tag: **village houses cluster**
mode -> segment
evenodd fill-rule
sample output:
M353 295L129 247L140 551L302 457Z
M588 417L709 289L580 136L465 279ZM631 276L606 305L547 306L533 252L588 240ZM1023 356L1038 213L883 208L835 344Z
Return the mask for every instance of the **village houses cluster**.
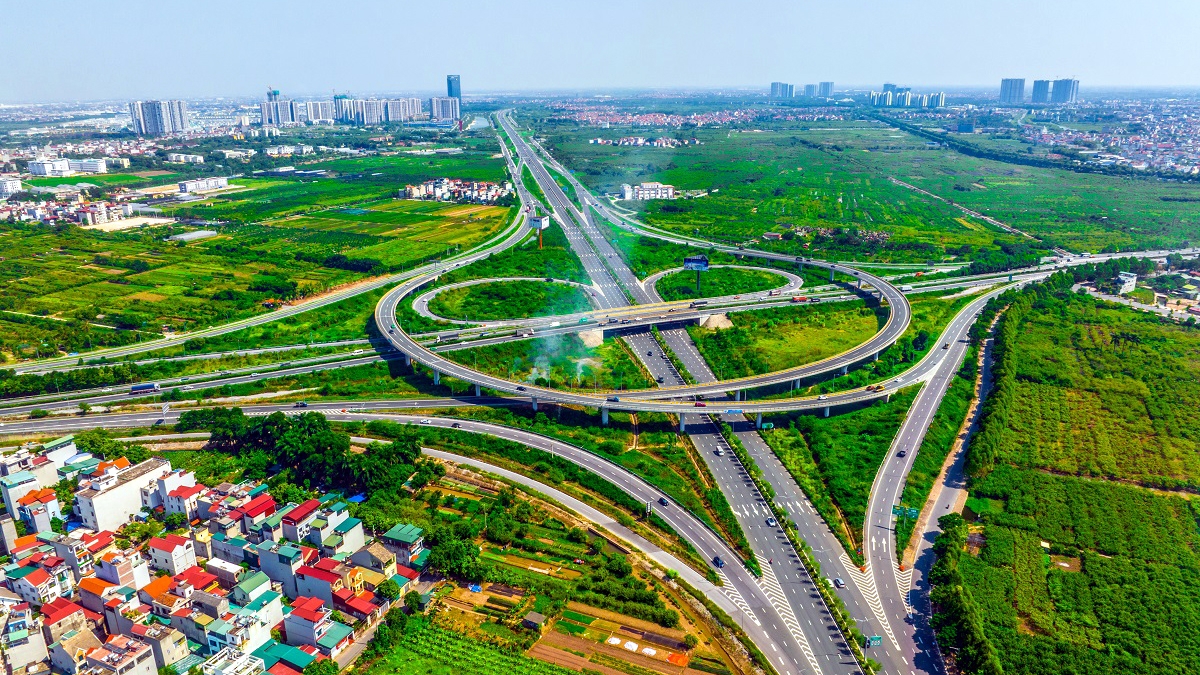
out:
M10 675L34 675L52 670L70 675L152 675L169 666L182 675L198 665L205 675L299 675L313 660L333 659L341 665L398 598L422 588L420 577L428 556L421 528L400 523L379 537L371 537L349 510L354 499L331 493L299 503L279 504L261 483L206 485L159 456L135 464L126 459L104 460L78 450L71 436L36 446L26 446L3 457L0 467L0 488L6 513L0 516L0 544L7 559L0 596L0 655ZM78 479L73 510L65 514L55 486L65 479ZM160 534L138 542L127 530L145 521L167 524Z

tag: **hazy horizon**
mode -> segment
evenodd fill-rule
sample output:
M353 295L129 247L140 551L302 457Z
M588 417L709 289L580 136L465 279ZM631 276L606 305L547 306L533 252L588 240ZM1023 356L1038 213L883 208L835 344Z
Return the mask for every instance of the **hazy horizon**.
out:
M916 9L878 0L858 0L833 4L683 2L672 0L647 7L630 0L572 5L535 0L519 0L503 6L460 0L429 6L368 1L331 5L310 0L240 4L224 0L196 5L68 0L57 4L25 3L9 8L8 64L0 74L0 102L25 104L160 98L256 98L270 85L293 97L313 96L332 91L433 93L444 90L446 73L461 74L464 95L666 90L681 91L761 89L776 80L802 85L830 79L841 88L878 88L885 81L922 89L997 89L1002 77L1080 79L1082 91L1200 90L1200 43L1191 35L1200 23L1200 3L1158 0L1132 7L1121 3L1068 0L1052 4L1015 0L998 7L929 0Z

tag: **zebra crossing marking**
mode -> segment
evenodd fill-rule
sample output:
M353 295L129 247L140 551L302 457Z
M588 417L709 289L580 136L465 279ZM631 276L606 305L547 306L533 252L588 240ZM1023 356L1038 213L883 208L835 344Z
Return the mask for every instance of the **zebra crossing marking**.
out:
M899 650L900 646L894 634L882 605L869 563L865 572L860 570L849 558L844 551L840 555L840 559L848 574L854 580L872 612L880 622L883 630L893 645Z
M801 628L769 561L765 560L760 555L754 554L763 572L762 578L758 582L791 634L797 641L804 655L815 672L819 674L822 672L819 664L805 634Z
M732 584L724 572L718 568L716 573L722 582L721 591L744 613L752 620L755 625L761 627L761 623L741 594Z

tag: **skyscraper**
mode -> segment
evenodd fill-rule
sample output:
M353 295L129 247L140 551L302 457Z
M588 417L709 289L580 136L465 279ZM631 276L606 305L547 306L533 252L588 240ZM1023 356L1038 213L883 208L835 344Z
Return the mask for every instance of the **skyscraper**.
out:
M460 75L447 75L447 96L449 97L456 98L461 100Z
M792 98L794 95L794 85L782 82L772 82L770 88L770 98Z
M430 112L431 120L436 121L458 120L460 116L460 107L458 98L450 97L432 97L430 100Z
M889 92L894 93L897 91L897 85L893 83L884 83L883 85L882 92L887 93Z
M1050 99L1050 88L1051 84L1049 80L1034 80L1032 91L1032 103L1037 104L1042 104L1049 103Z
M1078 91L1079 81L1075 79L1062 79L1054 80L1051 95L1051 103L1075 103L1078 95Z
M820 82L818 96L827 98L832 97L834 90L834 82L830 81Z
M1006 78L1001 80L1000 97L1000 103L1003 105L1021 105L1024 101L1024 88L1025 82L1024 78Z
M817 96L817 85L813 84L805 84L804 87L804 96L809 98Z
M169 100L167 101L134 101L129 104L129 108L134 132L139 135L158 136L185 132L188 127L186 102L179 100Z
M306 106L301 110L294 101L281 97L278 89L268 89L266 94L267 100L260 103L260 110L261 124L265 126L273 126L288 123L297 123L302 121L301 116L308 111Z

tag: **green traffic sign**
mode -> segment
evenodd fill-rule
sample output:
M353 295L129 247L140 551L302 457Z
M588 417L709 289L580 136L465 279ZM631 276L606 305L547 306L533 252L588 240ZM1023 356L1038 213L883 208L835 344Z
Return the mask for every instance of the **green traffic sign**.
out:
M901 516L904 512L902 506L898 505L892 505L892 514L897 516Z
M907 517L913 519L917 518L919 514L918 510L914 508L907 508Z

